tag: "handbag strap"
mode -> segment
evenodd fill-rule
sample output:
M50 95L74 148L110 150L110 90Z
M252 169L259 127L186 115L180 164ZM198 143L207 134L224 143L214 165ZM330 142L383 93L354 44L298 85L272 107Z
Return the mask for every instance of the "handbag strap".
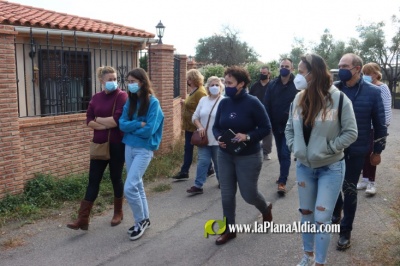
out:
M112 112L112 117L114 114L116 103L116 101L120 93L120 91L119 91L114 100L114 102ZM110 140L110 135L111 129L108 129L108 143Z
M214 108L220 97L219 95L218 98L217 97L216 101L213 106L208 117L208 119L205 131L207 132L208 128L211 115Z

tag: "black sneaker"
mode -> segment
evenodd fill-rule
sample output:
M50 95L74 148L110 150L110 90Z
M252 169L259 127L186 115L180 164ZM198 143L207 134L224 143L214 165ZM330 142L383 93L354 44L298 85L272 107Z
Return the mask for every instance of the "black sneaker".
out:
M215 174L215 170L212 168L210 169L209 169L207 173L207 177L209 177Z
M127 232L128 234L132 234L133 230L134 232L135 225L133 226L130 228L129 228ZM147 222L147 228L150 228L151 224L149 219L147 219L143 220Z
M130 240L136 240L140 238L141 237L148 226L148 223L146 219L136 224L134 227L130 237Z
M187 193L194 194L203 194L203 189L201 188L197 188L196 186L192 186L191 188L187 190Z
M336 249L340 251L343 251L347 249L351 246L350 238L351 236L349 232L345 233L342 233L339 238Z
M181 180L187 180L189 177L188 173L184 173L180 172L171 178L174 178L172 179Z

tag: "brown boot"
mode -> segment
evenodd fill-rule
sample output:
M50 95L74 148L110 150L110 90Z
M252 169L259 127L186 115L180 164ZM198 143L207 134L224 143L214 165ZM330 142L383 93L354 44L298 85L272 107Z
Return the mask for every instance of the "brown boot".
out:
M119 224L120 224L123 219L123 213L122 209L123 201L123 197L119 198L114 198L114 215L111 221L111 226L115 226Z
M271 222L273 220L272 213L272 203L269 203L268 207L267 208L267 212L263 213L262 215L263 219L263 222Z
M218 245L222 245L229 241L230 240L236 238L236 233L225 232L225 233L221 235L217 238L215 242L217 246Z
M81 229L82 230L88 230L89 220L90 212L93 206L93 202L83 200L82 199L80 208L78 212L78 218L75 222L68 224L67 223L67 227L75 230Z

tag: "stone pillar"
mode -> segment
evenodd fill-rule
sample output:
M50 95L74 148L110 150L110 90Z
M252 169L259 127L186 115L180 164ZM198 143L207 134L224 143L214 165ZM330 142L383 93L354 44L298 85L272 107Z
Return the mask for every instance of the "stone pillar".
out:
M12 194L16 194L23 191L24 182L20 141L18 103L15 56L14 36L18 33L14 31L14 26L0 25L0 76L1 80L0 87L0 111L1 109L0 123L0 198L3 198L7 193Z
M151 79L156 95L160 102L164 115L164 130L162 140L160 147L160 152L163 153L168 152L174 142L174 135L172 133L174 126L174 106L173 91L174 63L174 48L172 45L160 44L155 45L151 45L149 49L149 71L151 74Z

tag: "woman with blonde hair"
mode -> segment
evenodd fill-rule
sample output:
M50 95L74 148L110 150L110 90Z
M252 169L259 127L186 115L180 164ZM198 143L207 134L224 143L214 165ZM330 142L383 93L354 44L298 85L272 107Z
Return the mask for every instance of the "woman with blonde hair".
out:
M391 93L387 85L381 82L382 76L379 65L375 63L371 62L364 65L362 69L363 77L364 81L370 82L375 85L380 89L381 95L383 102L385 113L386 126L389 127L391 121L392 113L391 108L392 100ZM369 144L369 151L365 158L364 166L362 172L363 178L357 183L357 189L361 190L365 189L365 193L372 196L376 194L375 178L376 172L376 166L370 163L370 155L373 151L374 135L374 129L371 127L370 139Z
M114 192L114 215L111 222L111 226L115 226L121 223L123 216L122 208L123 198L123 187L122 174L124 163L124 158L125 146L122 142L123 133L119 130L118 123L122 110L127 98L127 93L118 88L117 79L117 73L115 69L109 66L98 67L97 74L98 78L103 89L102 91L93 95L86 113L86 120L88 127L94 130L93 137L93 142L101 144L109 141L110 156L110 160L90 160L89 177L89 183L87 187L85 196L81 203L78 213L78 219L72 223L68 224L67 228L76 229L88 230L90 212L94 202L98 195L101 181L106 167L109 166L110 174Z
M204 76L196 69L192 69L187 72L187 83L189 90L189 94L186 98L181 100L181 104L183 105L182 116L182 128L185 132L184 159L183 164L179 173L172 177L173 179L180 180L187 180L189 177L189 170L193 160L193 153L194 145L191 144L191 138L195 130L197 130L196 126L193 124L192 119L193 114L195 111L199 102L202 97L208 95L203 85L204 81Z
M201 137L207 136L208 146L198 147L198 159L196 177L194 185L186 191L187 193L194 194L203 194L203 186L206 180L208 168L209 168L211 161L213 162L217 180L219 180L217 157L217 153L219 145L212 132L212 127L215 121L215 117L219 102L224 98L221 94L223 89L223 85L220 79L216 76L212 76L207 79L206 89L209 96L205 96L201 98L193 115L192 118L193 123L197 128Z

